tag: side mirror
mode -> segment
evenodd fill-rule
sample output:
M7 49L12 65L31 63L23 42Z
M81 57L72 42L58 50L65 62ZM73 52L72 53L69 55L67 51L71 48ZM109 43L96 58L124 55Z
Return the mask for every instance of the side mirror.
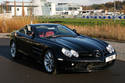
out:
M73 32L77 33L77 30L75 29L73 29Z
M31 36L30 35L33 33L31 31L27 31L27 35Z

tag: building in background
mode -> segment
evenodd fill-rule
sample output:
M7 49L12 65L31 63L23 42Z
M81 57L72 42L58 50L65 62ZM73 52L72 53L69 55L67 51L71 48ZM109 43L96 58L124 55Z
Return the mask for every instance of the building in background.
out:
M81 5L76 4L72 3L57 3L49 2L46 0L33 0L33 4L38 6L34 8L34 15L38 16L42 16L40 15L45 16L60 15L78 15L80 10L82 10L82 9Z
M71 3L57 3L56 6L56 15L74 15L72 16L78 15L81 10L82 12L82 6L77 4Z
M48 2L47 0L33 0L33 4L37 6L38 7L35 7L33 12L35 16L48 16L55 15L56 9L56 4L52 2Z
M79 13L82 9L81 5L76 4L72 3L57 3L49 2L46 0L31 0L31 2L25 2L27 1L22 2L16 1L17 2L13 1L5 1L7 0L3 1L4 2L0 3L0 13L4 14L2 15L18 16L30 16L32 14L34 16L46 16L61 15L70 15L75 16L73 15L78 15Z
M3 3L2 1L0 8L1 6L1 14L2 12L5 16L5 14L15 16L29 16L31 13L31 9L35 7L38 7L34 5L33 6L31 2L22 2L8 1L4 1Z
M98 10L84 10L80 11L80 15L81 14L84 16L102 16L106 14L105 11L106 10L100 9Z

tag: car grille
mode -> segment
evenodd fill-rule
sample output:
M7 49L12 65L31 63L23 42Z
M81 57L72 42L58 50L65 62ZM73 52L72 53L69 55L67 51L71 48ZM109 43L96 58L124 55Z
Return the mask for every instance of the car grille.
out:
M79 54L79 58L82 59L91 59L96 58L98 57L94 55L96 54L89 53L85 53L81 52ZM99 57L104 56L105 56L109 54L109 53L106 49L101 52L101 56Z
M87 54L81 53L79 55L79 59L91 59L96 57L91 54Z
M92 54L93 53L89 53L79 52L79 59L90 59L97 58L97 55L96 57L94 53ZM105 48L102 52L101 50L101 56L99 57L104 56L105 56L109 54L109 53Z

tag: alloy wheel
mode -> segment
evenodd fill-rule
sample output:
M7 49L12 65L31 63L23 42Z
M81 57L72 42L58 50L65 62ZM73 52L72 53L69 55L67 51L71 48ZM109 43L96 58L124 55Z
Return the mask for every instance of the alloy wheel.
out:
M50 73L54 71L54 58L51 52L47 52L45 55L44 59L44 63L45 69L48 73Z
M11 49L11 54L12 58L15 58L16 56L16 46L14 42L11 44L11 48L10 51Z

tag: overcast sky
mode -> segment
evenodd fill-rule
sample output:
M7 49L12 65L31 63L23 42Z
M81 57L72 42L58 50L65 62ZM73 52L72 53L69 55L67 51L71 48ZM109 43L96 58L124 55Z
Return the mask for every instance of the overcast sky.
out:
M73 2L71 3L77 3L85 5L96 4L108 2L110 1L110 2L114 0L50 0L48 1L58 2L56 1L61 2L71 2L69 3Z
M51 2L69 2L69 3L78 3L78 4L82 4L82 5L100 4L101 3L111 2L114 1L114 0L47 0L47 1L51 1ZM8 0L8 1L14 1L14 0ZM24 1L30 1L30 0L24 0ZM22 1L22 0L17 0L17 1ZM3 1L3 0L0 0L0 1ZM122 0L119 0L119 1L122 1ZM116 0L115 0L116 1ZM118 1L118 0L117 1Z

